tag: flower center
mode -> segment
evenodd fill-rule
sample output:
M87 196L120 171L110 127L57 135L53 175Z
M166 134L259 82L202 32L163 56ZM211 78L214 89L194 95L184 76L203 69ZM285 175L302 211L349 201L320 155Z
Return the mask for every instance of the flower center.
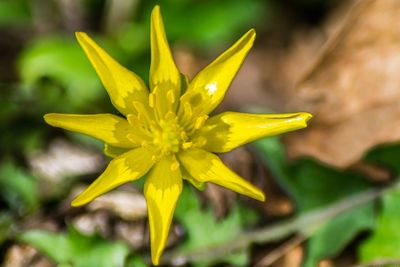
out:
M177 117L172 113L164 119L160 119L157 124L157 127L153 127L152 131L153 139L153 144L159 152L163 155L167 155L171 153L177 153L181 147L185 144L188 139L187 135L183 128L179 125Z

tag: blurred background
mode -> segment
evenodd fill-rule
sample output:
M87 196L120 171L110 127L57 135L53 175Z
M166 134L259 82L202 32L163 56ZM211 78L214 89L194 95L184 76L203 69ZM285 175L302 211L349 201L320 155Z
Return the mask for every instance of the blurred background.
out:
M307 111L315 115L309 127L295 133L264 139L222 155L224 162L241 175L266 192L267 202L260 203L211 184L201 193L186 184L176 211L166 251L162 259L163 266L322 266L393 266L400 263L400 190L397 182L400 168L400 2L396 0L363 0L355 1L333 0L173 0L165 1L113 0L0 0L0 261L4 267L90 267L149 266L149 235L146 206L142 191L143 181L122 186L80 209L70 207L70 201L103 171L109 160L102 154L103 144L91 138L48 126L42 118L45 113L116 113L95 72L74 37L74 31L85 31L123 65L135 72L147 82L150 62L149 26L151 9L160 4L169 41L179 69L190 78L214 59L250 28L257 30L256 42L218 111L226 110L269 113Z

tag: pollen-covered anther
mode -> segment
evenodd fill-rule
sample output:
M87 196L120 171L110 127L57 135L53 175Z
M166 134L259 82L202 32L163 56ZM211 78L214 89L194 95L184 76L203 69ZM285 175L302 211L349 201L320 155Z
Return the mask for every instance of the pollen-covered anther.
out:
M201 136L197 138L194 143L193 146L198 147L203 147L207 142L207 140L203 137Z
M152 108L154 108L155 104L155 95L154 93L150 93L149 96L149 106Z
M178 161L176 161L172 163L171 166L171 171L175 171L179 169L180 165Z
M158 121L158 128L153 128L152 132L153 136L153 145L158 152L162 155L168 155L172 153L176 153L180 150L182 145L188 138L186 134L180 126L177 119L175 114L171 112L166 114L165 118Z
M172 104L175 103L176 100L175 97L173 90L172 89L167 92L167 97L168 101Z
M184 141L188 140L188 136L186 132L185 131L181 131L180 136L183 141Z
M207 119L208 119L208 115L205 115L198 117L195 122L194 128L197 130L201 128L204 124Z
M192 147L193 143L191 142L186 142L182 144L182 148L185 150L186 150Z

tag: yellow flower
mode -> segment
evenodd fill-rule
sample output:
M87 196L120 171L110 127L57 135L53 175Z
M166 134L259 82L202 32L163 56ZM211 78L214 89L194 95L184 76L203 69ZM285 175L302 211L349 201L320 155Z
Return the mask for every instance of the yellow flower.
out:
M155 6L151 16L151 61L149 91L141 78L118 63L83 32L76 33L76 37L95 69L110 97L113 104L123 116L108 114L85 115L67 114L45 114L44 119L50 125L89 135L105 142L104 153L113 158L104 172L72 202L72 206L81 206L122 184L139 179L147 173L144 189L144 193L147 201L150 227L152 260L155 265L159 265L159 259L165 246L175 207L182 189L182 180L185 179L198 188L202 188L205 182L212 182L261 201L265 199L264 193L230 170L214 153L227 152L236 147L260 138L306 127L306 123L312 116L307 113L295 113L276 115L267 115L227 112L209 118L208 114L218 106L255 40L255 30L250 30L231 47L204 69L197 74L190 83L185 76L181 75L174 62L165 34L159 6Z

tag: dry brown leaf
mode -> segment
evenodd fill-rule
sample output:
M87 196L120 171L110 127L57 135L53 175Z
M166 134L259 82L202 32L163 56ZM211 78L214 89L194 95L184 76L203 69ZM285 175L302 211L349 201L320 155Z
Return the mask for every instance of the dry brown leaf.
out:
M100 196L87 205L86 207L90 212L105 211L110 212L115 215L124 220L129 221L140 221L147 218L147 210L146 201L142 193L141 193L130 185L124 185L106 194ZM70 195L66 202L68 204L80 193L84 190L85 186L79 186L74 189Z
M103 195L97 198L88 205L88 209L92 211L101 210L108 210L119 216L121 218L128 221L138 221L143 219L147 217L147 210L146 201L143 195L136 191L131 190L127 191L127 190L118 189Z
M54 267L55 265L48 260L39 253L36 249L32 247L27 245L22 245L16 244L13 245L7 250L4 261L2 266L7 267Z
M298 78L295 91L291 92L294 97L291 107L311 112L315 116L309 128L287 137L289 156L311 156L336 167L347 167L359 161L366 151L379 144L400 141L400 77L398 73L400 69L400 0L363 0L347 2L346 10L333 18L327 26L328 39L315 54L315 50L308 54L310 60L301 62L297 60L304 57L293 57L291 62L299 67L296 73L303 73L297 77L288 75L293 83Z

